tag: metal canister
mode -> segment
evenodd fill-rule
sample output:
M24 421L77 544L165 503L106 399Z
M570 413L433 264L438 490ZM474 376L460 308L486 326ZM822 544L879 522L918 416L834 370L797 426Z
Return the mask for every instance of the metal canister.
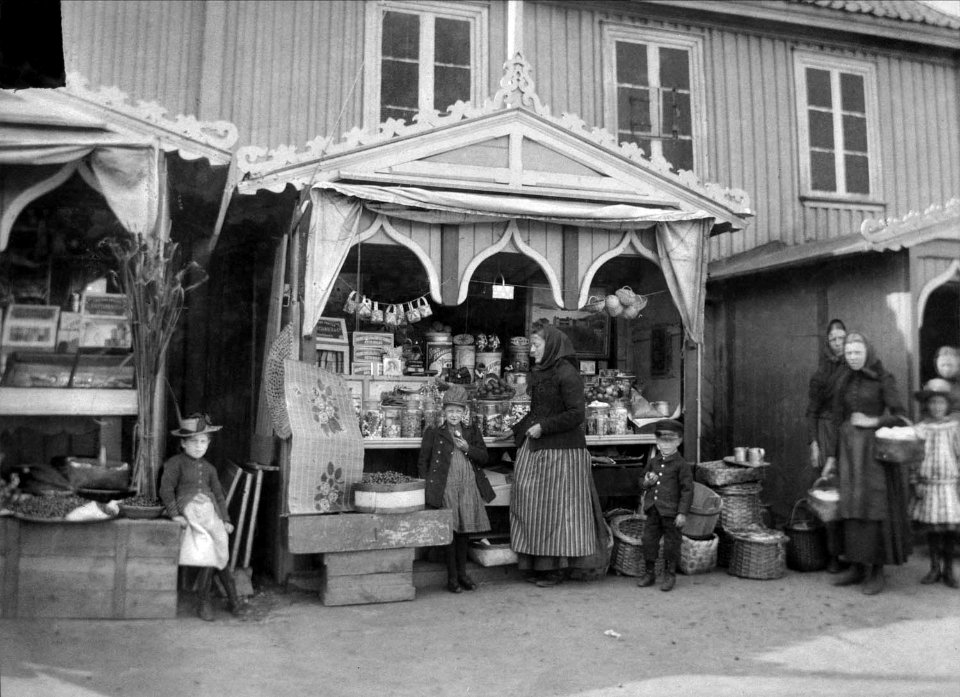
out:
M453 344L451 335L447 333L432 333L426 333L426 371L432 371L441 372L446 369L453 367Z

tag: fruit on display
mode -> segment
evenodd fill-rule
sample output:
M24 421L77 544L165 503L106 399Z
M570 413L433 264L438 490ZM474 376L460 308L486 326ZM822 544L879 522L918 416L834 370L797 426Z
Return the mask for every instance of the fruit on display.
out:
M584 395L588 403L595 401L604 402L612 402L613 400L625 398L629 396L629 389L625 389L622 385L615 383L607 384L595 383L585 385Z
M485 377L479 384L476 395L477 399L508 399L513 397L515 393L514 389L505 378L490 374Z
M363 473L361 481L362 484L402 484L417 481L416 478L405 475L395 471L385 471L387 472Z

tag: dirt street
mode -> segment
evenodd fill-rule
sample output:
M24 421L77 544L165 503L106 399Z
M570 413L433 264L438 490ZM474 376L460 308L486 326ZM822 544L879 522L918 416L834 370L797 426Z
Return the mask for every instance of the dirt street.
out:
M634 579L612 575L597 583L569 582L548 590L515 579L484 583L477 592L452 595L438 586L419 590L414 602L325 608L313 593L267 590L252 598L253 611L246 621L232 619L220 604L216 623L203 623L192 614L192 599L185 599L179 619L166 621L7 620L0 623L0 692L4 697L199 696L261 697L265 695L343 697L448 695L519 696L707 695L711 697L801 695L805 697L960 695L960 591L918 585L928 560L917 553L909 565L889 570L887 592L868 598L854 588L833 588L828 574L788 572L781 580L757 581L734 578L721 569L700 576L681 576L674 592L636 588Z

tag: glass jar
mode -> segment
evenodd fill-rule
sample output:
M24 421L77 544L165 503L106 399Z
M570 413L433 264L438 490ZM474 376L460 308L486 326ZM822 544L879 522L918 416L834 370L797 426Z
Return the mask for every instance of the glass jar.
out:
M504 416L509 410L509 400L477 400L476 405L476 410L475 423L483 436L489 436L504 430Z
M418 405L419 403L409 402L404 408L401 415L401 437L406 438L418 438L422 437L423 411Z
M511 428L525 417L529 413L531 406L531 399L526 396L515 396L510 402L509 413L505 416L504 423L505 428Z
M425 398L423 402L423 429L434 428L439 427L441 419L441 414L433 399L429 398Z
M382 435L386 438L397 438L401 437L401 407L394 405L384 405L382 408Z
M612 435L626 435L629 431L629 410L627 406L626 401L621 399L615 401L611 410L609 420L608 433Z
M602 436L607 435L610 409L610 404L603 402L593 402L586 406L586 434L589 436Z
M361 433L364 438L373 438L382 436L382 427L383 415L380 409L380 405L378 400L367 400L363 402L363 411L360 422Z

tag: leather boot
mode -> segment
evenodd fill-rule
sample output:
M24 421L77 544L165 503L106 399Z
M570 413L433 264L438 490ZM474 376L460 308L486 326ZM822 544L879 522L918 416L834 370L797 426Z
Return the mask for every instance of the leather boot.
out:
M229 611L235 616L243 616L246 612L247 607L245 602L239 598L236 588L235 580L229 570L225 569L217 571L217 575L222 583L227 594Z
M864 595L875 595L880 593L885 587L885 579L883 571L883 565L870 565L870 571L868 577L864 583L861 590Z
M859 584L865 579L866 573L866 569L864 564L856 563L852 563L847 572L832 584L839 587Z
M931 539L930 546L930 569L926 575L920 581L921 584L928 585L933 584L941 580L941 566L940 553L935 543Z
M661 591L668 592L674 588L676 581L676 561L670 561L665 563L664 568L664 575L660 587Z
M454 593L461 593L462 590L457 579L456 556L456 542L452 540L446 548L445 553L448 580L446 586L448 591Z
M655 561L645 561L645 569L643 573L640 577L637 583L637 587L649 587L654 585L656 580L655 573Z
M456 556L456 570L458 583L465 591L474 591L477 587L477 583L466 573L467 548L469 540L467 535L455 534Z
M199 603L198 616L205 621L214 621L214 616L211 598L211 587L214 569L211 567L203 567L199 573L197 582Z
M945 585L954 589L958 588L958 583L953 571L954 539L947 533L944 538L943 543L943 564L942 579Z

